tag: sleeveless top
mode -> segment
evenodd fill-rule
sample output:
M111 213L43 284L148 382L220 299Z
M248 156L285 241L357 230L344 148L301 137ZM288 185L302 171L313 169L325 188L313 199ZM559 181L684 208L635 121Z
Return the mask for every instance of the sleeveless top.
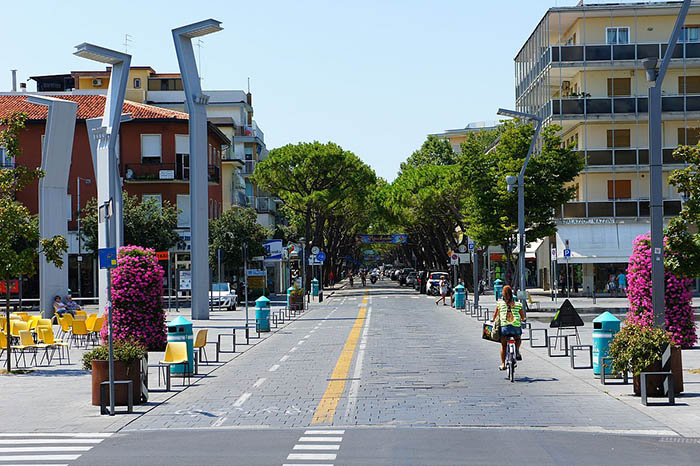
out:
M501 325L503 328L507 325L511 325L515 327L521 327L521 322L520 311L522 308L522 304L516 301L511 309L513 320L509 322L507 319L508 307L505 301L499 301L498 308Z

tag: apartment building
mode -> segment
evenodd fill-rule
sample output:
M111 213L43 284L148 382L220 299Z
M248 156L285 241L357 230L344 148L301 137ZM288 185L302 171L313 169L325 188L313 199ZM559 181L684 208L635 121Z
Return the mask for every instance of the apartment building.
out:
M650 230L649 208L648 87L642 60L648 57L662 58L682 2L648 2L617 4L581 4L576 6L550 8L515 57L515 90L517 110L538 114L548 126L554 124L562 127L561 136L564 141L573 145L585 162L585 167L575 182L577 197L557 211L558 229L557 235L544 241L537 247L537 283L547 289L554 277L561 278L566 274L562 268L569 264L569 276L582 292L602 291L610 275L626 269L634 238ZM692 5L663 85L663 109L664 213L667 218L679 214L683 198L667 181L670 172L685 165L673 157L673 151L680 144L697 144L700 140L700 3ZM550 260L552 248L556 248L557 266ZM564 258L564 249L571 250L571 258Z
M465 128L449 129L439 133L433 133L428 135L448 140L450 143L455 153L461 153L461 144L466 141L467 138L470 133L492 130L497 128L499 123L496 121L484 121L480 122L474 122L467 124Z

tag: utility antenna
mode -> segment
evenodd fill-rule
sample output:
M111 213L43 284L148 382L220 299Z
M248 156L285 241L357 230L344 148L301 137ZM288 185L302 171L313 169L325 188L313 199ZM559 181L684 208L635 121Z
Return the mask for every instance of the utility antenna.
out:
M200 81L200 85L203 80L203 76L202 71L203 70L201 58L201 50L203 47L203 40L200 38L198 38L196 44L196 45L198 49L198 57L197 59L198 65Z
M125 53L128 53L128 49L131 42L132 43L133 42L131 34L125 33L124 38L124 42L123 44L125 48Z
M248 85L247 86L247 92L250 93L250 77L248 77L247 80Z

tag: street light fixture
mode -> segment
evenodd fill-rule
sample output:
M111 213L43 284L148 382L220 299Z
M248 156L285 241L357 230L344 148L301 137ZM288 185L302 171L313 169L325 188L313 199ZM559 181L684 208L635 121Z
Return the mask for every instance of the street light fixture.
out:
M671 34L667 48L660 66L656 69L657 61L655 57L645 59L642 63L646 71L648 81L654 84L648 90L650 184L651 249L652 261L651 269L652 281L652 302L654 325L659 328L665 328L665 296L663 228L663 184L662 171L663 167L662 146L662 84L690 6L691 0L684 0L677 19Z
M499 108L497 115L521 119L532 120L536 122L535 128L535 132L523 165L517 178L511 175L506 177L509 193L518 186L518 234L519 256L519 297L523 306L526 306L526 286L525 277L526 273L525 254L525 231L524 208L524 177L527 166L540 132L542 124L542 119L536 115L507 109Z
M190 173L190 209L192 289L192 319L209 320L209 311L207 295L209 275L208 258L208 211L207 207L208 193L207 140L207 119L206 106L210 97L202 93L201 85L193 48L192 39L222 30L221 22L211 19L202 21L174 29L172 33L186 99L186 108L189 115Z

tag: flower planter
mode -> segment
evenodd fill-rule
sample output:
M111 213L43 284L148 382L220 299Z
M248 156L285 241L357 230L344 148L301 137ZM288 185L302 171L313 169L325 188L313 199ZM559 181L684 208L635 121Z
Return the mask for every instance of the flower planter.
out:
M131 380L132 384L133 400L134 404L141 404L141 361L137 360L128 365L123 361L114 360L114 380ZM100 385L102 382L109 381L109 362L106 360L92 360L92 405L96 406L100 406ZM118 385L115 389L115 405L126 405L128 401L126 387Z
M683 382L681 348L672 345L671 352L671 371L673 374L675 396L678 395L684 391ZM647 390L648 397L665 397L664 392L663 385L665 378L664 376L646 376ZM640 397L641 391L640 375L634 375L633 382L634 394ZM658 361L647 368L644 372L655 372L662 371L661 361Z
M290 310L302 310L303 308L304 300L304 296L302 295L291 295L290 298Z

